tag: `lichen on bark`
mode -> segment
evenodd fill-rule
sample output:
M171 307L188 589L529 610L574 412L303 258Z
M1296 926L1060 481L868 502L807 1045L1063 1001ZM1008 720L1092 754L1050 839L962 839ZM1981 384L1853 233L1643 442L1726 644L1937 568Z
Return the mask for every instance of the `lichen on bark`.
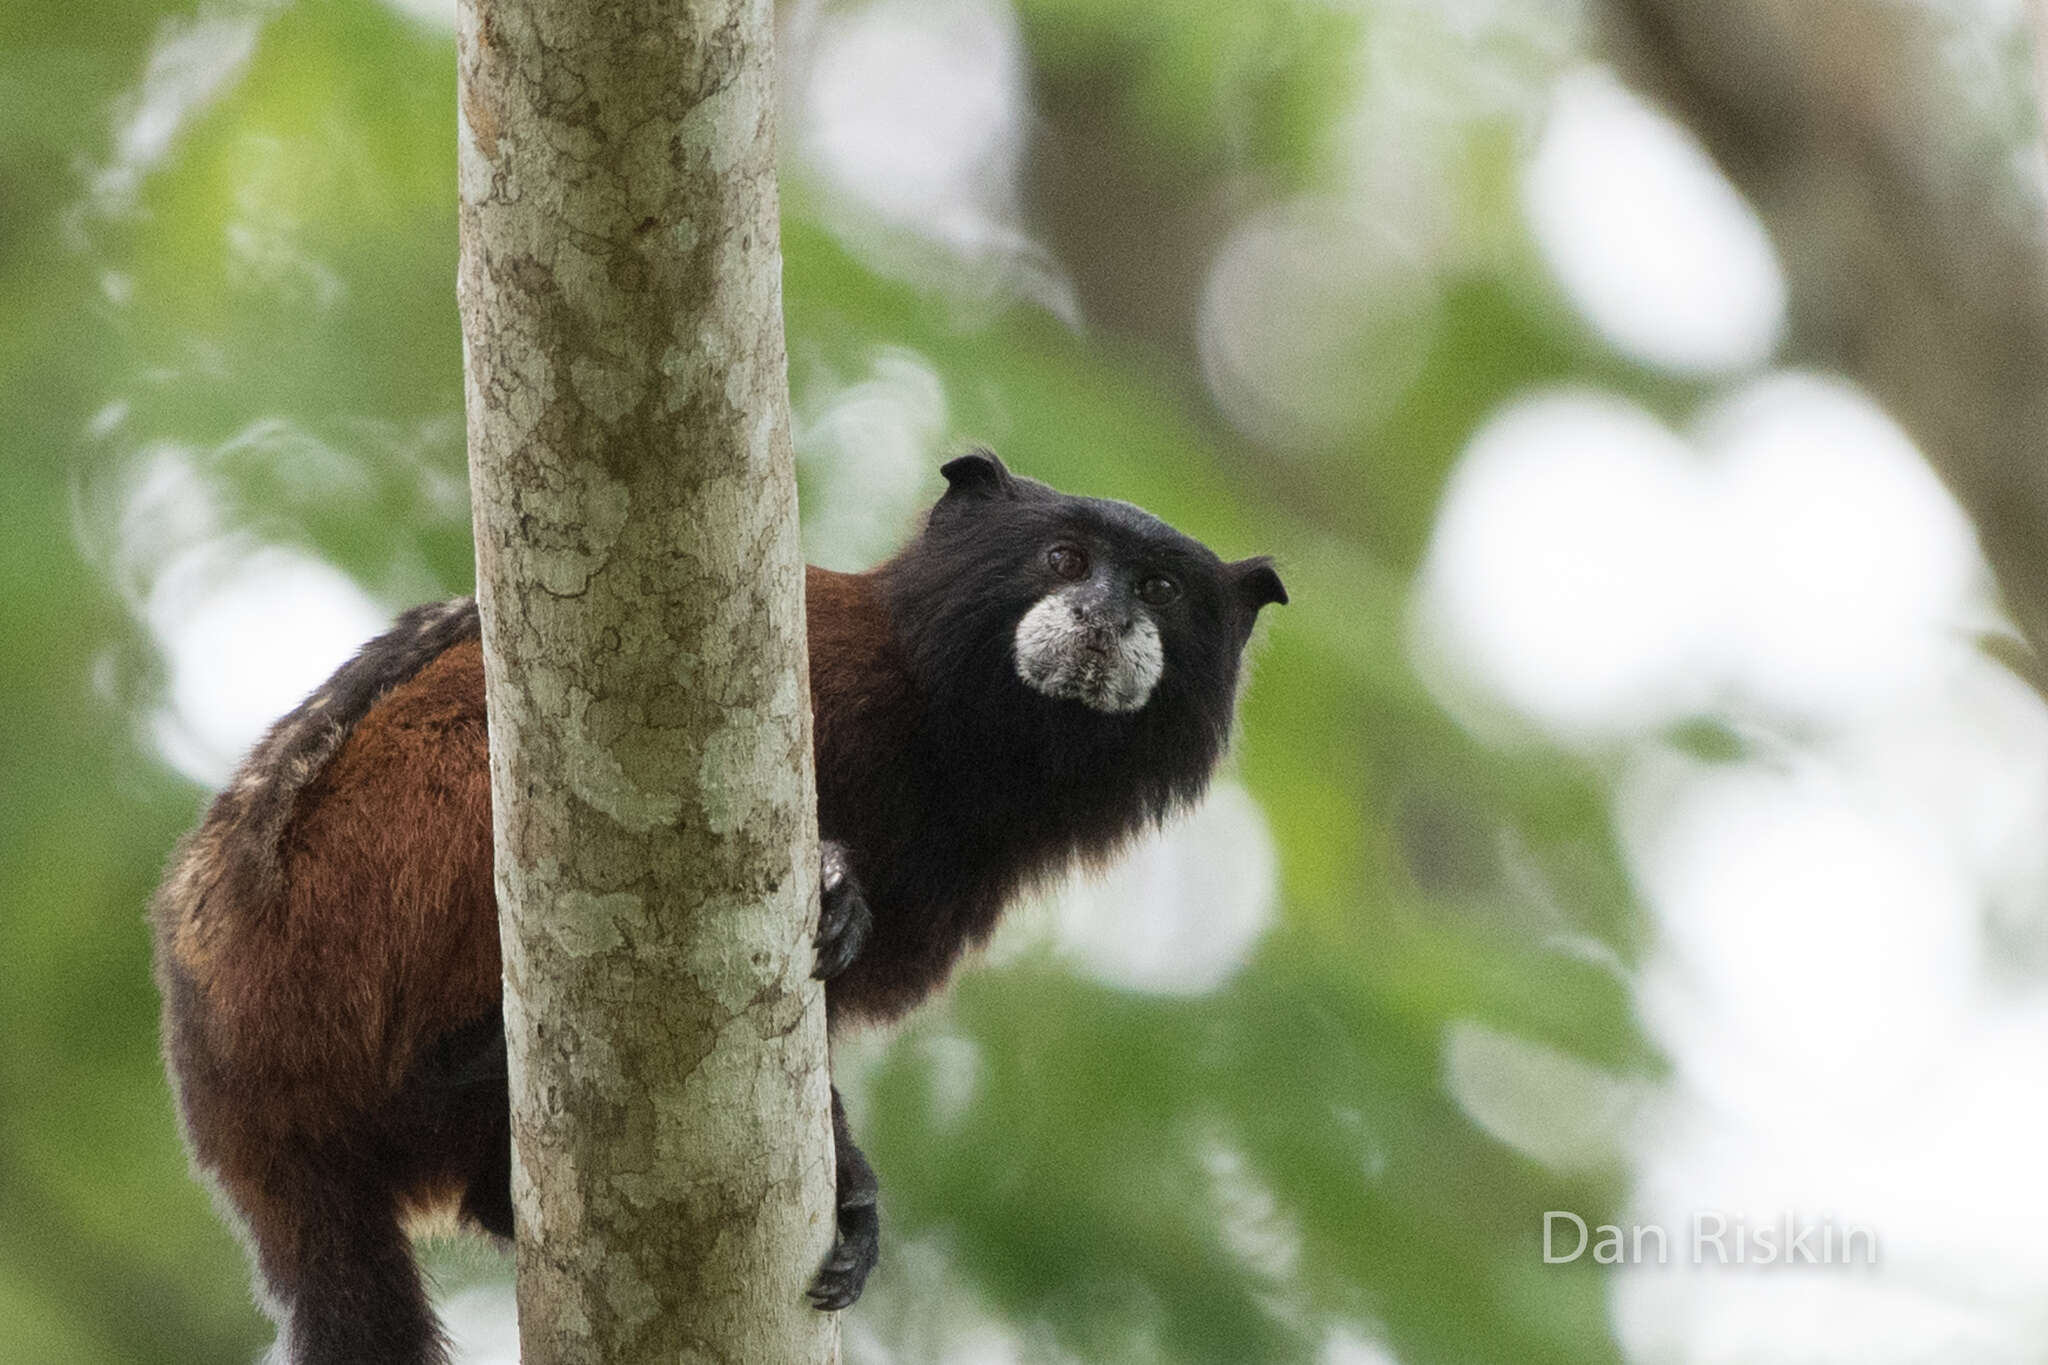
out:
M479 579L491 713L492 782L511 1066L522 1351L526 1362L829 1361L837 1330L800 1292L831 1241L832 1167L821 991L808 980L818 875L801 581L780 305L770 7L755 0L463 0L460 16L461 299Z

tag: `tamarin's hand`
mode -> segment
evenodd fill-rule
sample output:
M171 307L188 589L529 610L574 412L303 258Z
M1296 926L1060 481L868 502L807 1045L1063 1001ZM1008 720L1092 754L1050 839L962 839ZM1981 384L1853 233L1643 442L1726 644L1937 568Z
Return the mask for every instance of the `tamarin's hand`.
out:
M821 843L821 906L815 941L816 961L812 975L817 980L828 980L840 974L857 959L873 925L872 914L852 870L850 858L843 844L827 839Z

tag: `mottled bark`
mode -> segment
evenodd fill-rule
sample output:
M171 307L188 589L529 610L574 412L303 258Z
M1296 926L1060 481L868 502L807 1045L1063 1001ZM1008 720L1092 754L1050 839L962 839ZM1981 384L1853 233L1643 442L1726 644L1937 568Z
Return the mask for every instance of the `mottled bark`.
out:
M491 761L512 1094L521 1336L526 1363L688 1361L799 1365L835 1356L834 1319L809 1309L802 1291L832 1240L832 1174L822 992L809 978L818 875L801 581L780 305L770 9L765 0L463 0L460 24L461 298L479 581L491 714Z

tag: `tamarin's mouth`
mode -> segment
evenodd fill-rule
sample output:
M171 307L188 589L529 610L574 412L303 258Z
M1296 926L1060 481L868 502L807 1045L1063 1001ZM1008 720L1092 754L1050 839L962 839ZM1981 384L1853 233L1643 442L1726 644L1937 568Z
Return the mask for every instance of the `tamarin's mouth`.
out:
M1144 707L1163 672L1164 657L1157 626L1142 613L1122 632L1089 619L1061 592L1042 597L1021 619L1013 637L1017 675L1028 686L1046 696L1078 702L1102 713L1125 714Z

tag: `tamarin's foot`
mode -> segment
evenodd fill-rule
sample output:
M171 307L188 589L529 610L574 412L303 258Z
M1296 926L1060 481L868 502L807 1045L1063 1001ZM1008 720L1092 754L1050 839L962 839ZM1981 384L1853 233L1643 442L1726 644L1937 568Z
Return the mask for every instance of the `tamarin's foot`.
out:
M820 915L815 940L816 958L813 977L825 981L840 974L857 959L872 926L872 915L851 868L851 861L843 845L829 839L821 844L822 887Z
M835 1240L808 1293L812 1305L821 1311L837 1311L850 1307L861 1295L866 1280L879 1259L879 1221L875 1205L871 1204L855 1207L840 1206Z
M812 1306L824 1312L848 1308L858 1299L879 1258L878 1183L874 1171L855 1142L837 1086L832 1087L832 1113L836 1161L836 1232L834 1241L808 1293Z

